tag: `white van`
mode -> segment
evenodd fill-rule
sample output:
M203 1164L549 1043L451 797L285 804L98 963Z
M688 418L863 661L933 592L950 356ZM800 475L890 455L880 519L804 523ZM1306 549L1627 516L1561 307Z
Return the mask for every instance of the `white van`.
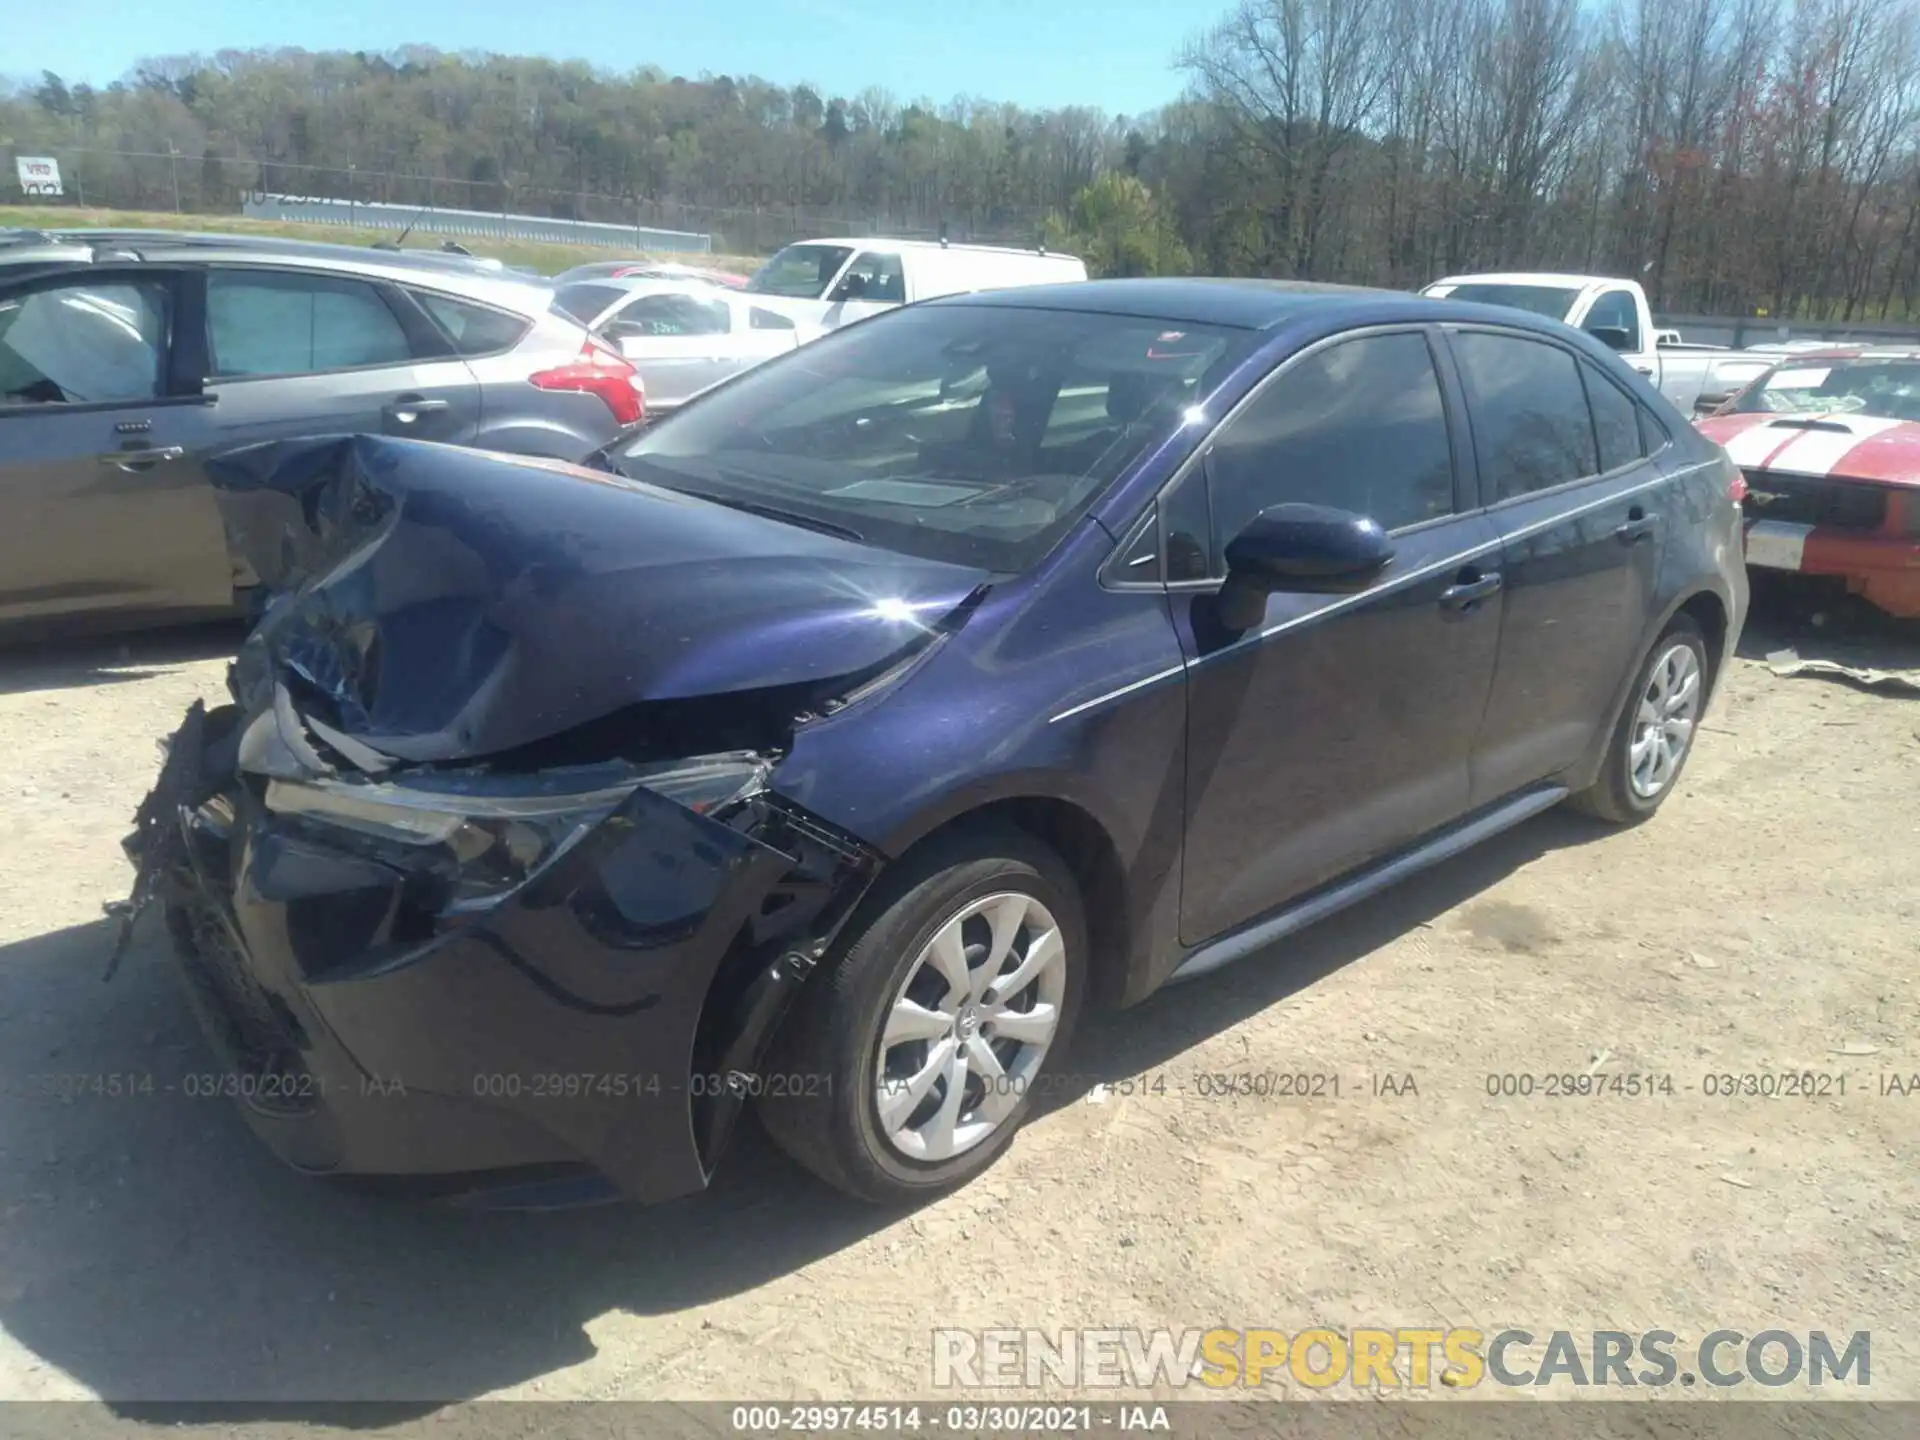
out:
M1038 250L870 238L828 238L795 243L780 250L748 281L749 292L820 304L820 325L831 328L894 306L947 294L1087 280L1086 264L1077 257Z

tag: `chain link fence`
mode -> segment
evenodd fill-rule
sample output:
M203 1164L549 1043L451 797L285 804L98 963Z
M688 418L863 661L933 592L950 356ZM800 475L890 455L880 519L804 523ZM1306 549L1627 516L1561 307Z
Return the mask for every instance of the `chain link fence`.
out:
M64 194L58 201L22 194L10 162L0 169L0 204L55 205L215 216L238 216L272 196L341 203L372 225L386 224L394 206L409 215L461 211L528 222L569 221L616 228L581 240L613 248L634 248L633 231L705 236L713 254L764 255L792 241L838 235L884 235L889 237L1032 246L1040 240L1045 212L1029 207L989 205L956 193L862 199L828 188L747 182L723 185L700 203L666 198L560 190L517 182L511 171L493 180L458 180L354 166L326 167L174 150L133 151L34 145L21 152L50 156L60 163Z

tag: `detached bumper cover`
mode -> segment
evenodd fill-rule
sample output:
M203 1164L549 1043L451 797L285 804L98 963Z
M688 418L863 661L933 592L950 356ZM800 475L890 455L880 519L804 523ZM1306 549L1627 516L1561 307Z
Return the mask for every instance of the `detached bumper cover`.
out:
M485 913L451 922L421 906L419 876L265 808L257 781L221 770L236 714L189 715L131 845L148 891L163 899L203 1025L231 1063L232 1088L251 1127L291 1165L316 1173L453 1178L551 1168L589 1167L629 1196L654 1202L700 1189L710 1176L772 1025L872 873L874 856L763 792L722 822L642 789L550 865Z

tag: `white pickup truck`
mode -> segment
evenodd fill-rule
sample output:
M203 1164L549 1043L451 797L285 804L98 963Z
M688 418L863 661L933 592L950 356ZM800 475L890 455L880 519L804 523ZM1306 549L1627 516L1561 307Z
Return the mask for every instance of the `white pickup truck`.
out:
M1764 347L1746 350L1682 343L1677 331L1656 329L1644 289L1634 281L1586 275L1539 273L1494 273L1449 276L1424 287L1423 295L1524 309L1583 330L1611 347L1684 413L1691 415L1710 411L1776 362L1779 357Z
M774 254L746 283L747 293L782 298L791 308L807 306L820 328L831 329L897 305L956 293L1088 280L1085 262L1073 255L979 245L869 238L829 238L795 243Z

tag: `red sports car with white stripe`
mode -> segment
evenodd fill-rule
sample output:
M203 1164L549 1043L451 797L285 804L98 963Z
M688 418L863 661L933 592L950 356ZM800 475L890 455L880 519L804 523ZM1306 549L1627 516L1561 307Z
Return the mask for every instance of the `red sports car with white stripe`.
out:
M1698 427L1724 448L1746 478L1746 558L1750 566L1841 578L1849 590L1896 617L1920 618L1920 352L1851 349L1795 355L1761 376Z

